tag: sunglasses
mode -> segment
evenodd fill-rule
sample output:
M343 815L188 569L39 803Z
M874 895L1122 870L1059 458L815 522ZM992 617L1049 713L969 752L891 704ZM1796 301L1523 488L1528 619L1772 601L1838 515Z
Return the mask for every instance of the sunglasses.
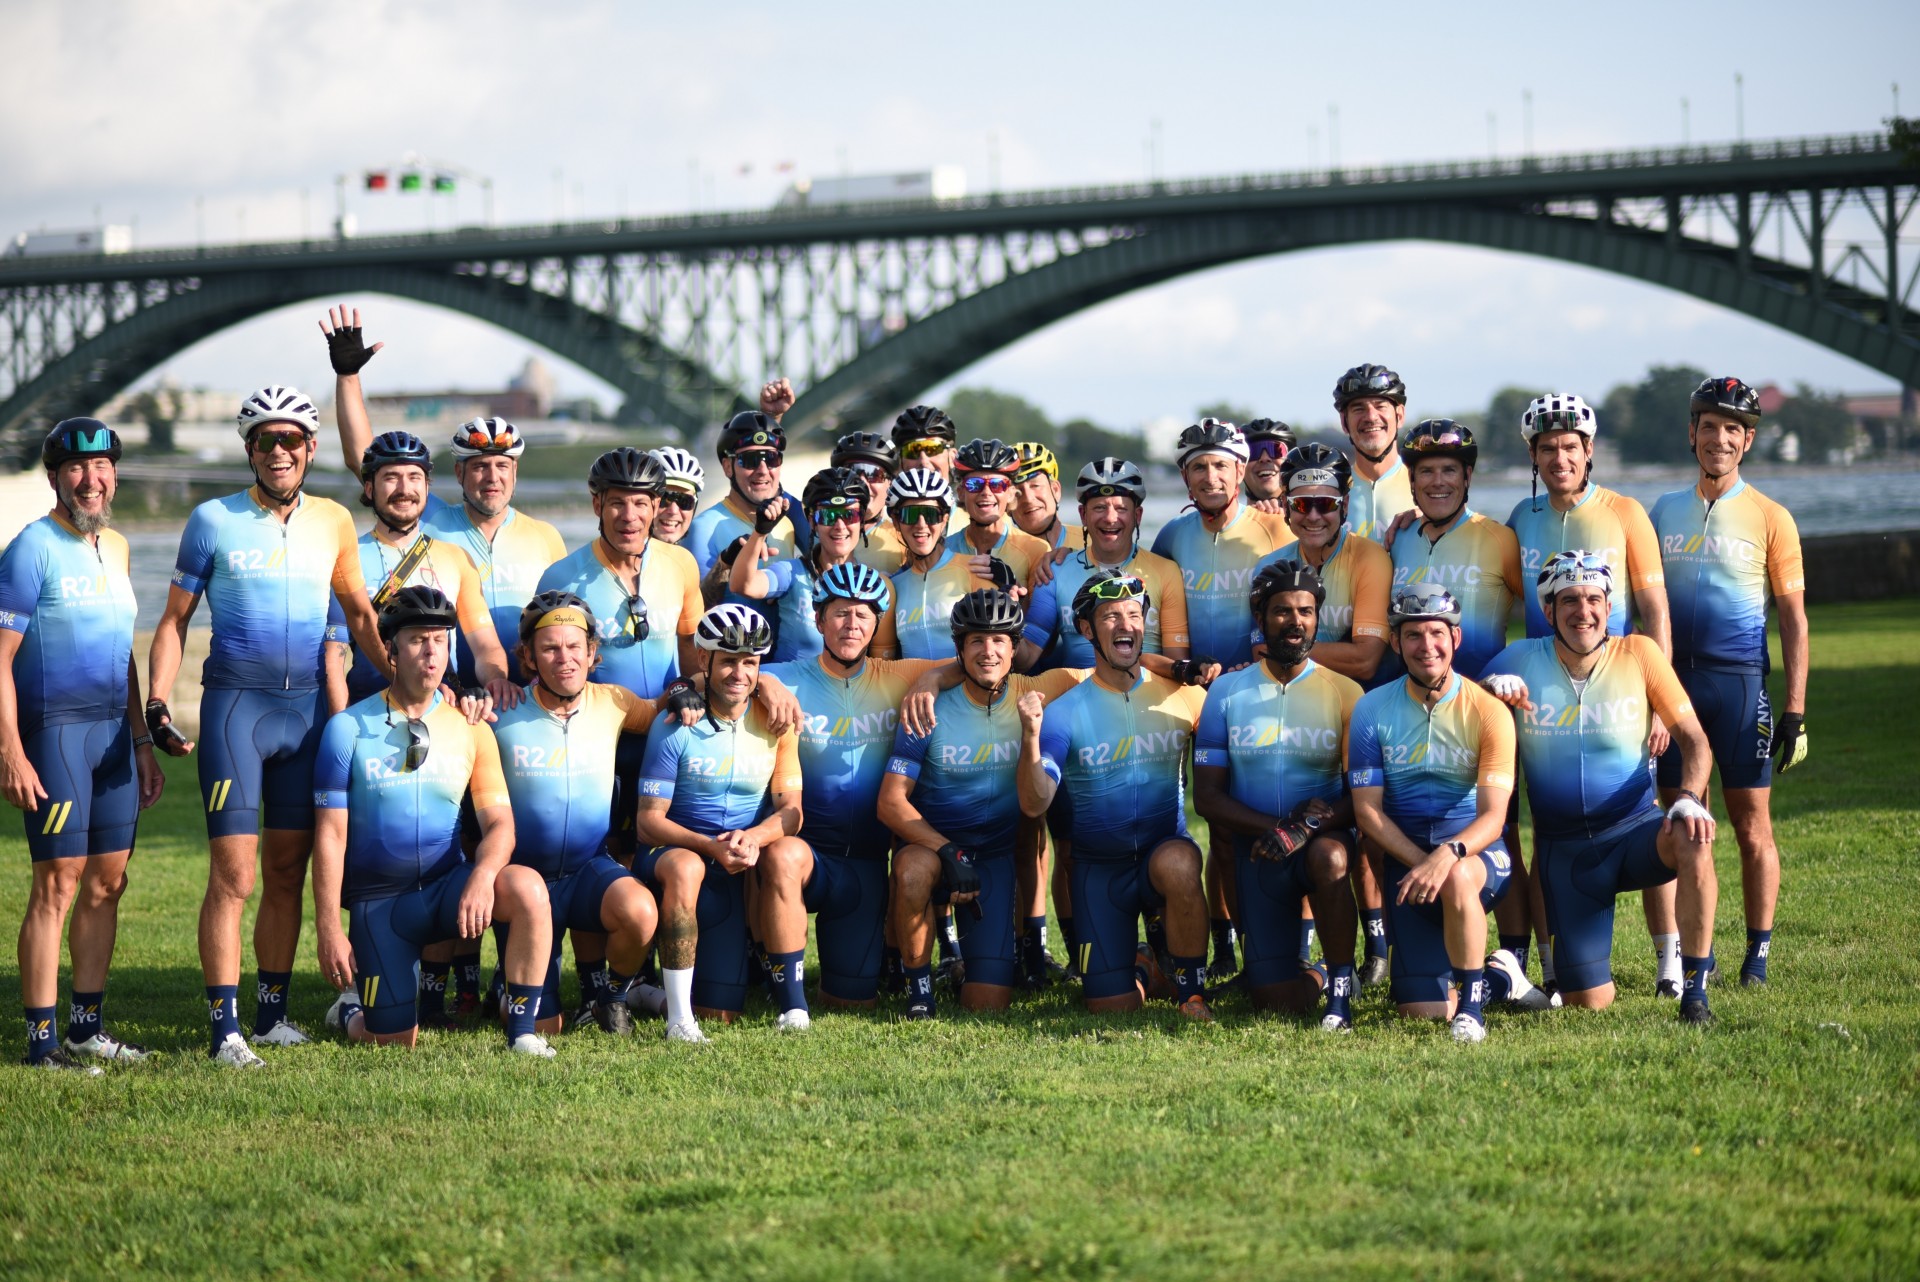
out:
M756 470L762 468L772 469L780 466L782 457L779 453L767 450L753 450L740 453L734 456L735 467L749 470Z
M1465 444L1462 434L1456 430L1447 430L1436 434L1416 437L1408 442L1408 447L1415 451L1441 446L1457 446Z
M984 492L1002 494L1011 488L1012 482L1007 476L1000 474L977 474L966 477L962 482L962 488L968 493L978 494Z
M276 447L284 449L288 454L298 454L306 445L308 439L304 432L298 430L272 431L263 429L256 432L253 438L253 449L255 453L263 455L270 454Z
M947 515L945 509L936 505L909 505L901 507L897 520L903 526L910 526L923 523L930 526L941 526L946 523Z
M889 470L879 464L870 462L856 462L849 465L855 472L864 479L870 482L890 479L892 474Z
M696 506L697 502L696 496L673 490L667 490L660 495L660 503L673 506L687 512L692 512Z
M1284 442L1276 440L1267 439L1249 442L1250 458L1257 460L1283 460L1288 452L1288 448Z
M520 441L516 433L509 429L495 435L477 427L468 429L463 434L463 443L469 447L482 450L510 450Z
M812 517L814 524L824 526L836 524L858 524L861 518L860 509L845 505L824 505L814 510Z
M938 438L923 438L908 442L900 449L904 458L919 458L935 456L945 452L949 447L947 442Z
M402 757L401 770L404 774L418 770L428 757L430 746L430 734L426 724L421 718L408 718L404 724L408 741ZM391 705L389 705L388 720L389 728L393 726Z
M650 618L646 604L637 592L628 596L624 604L622 633L637 642L644 642L650 635Z
M1368 390L1390 390L1393 386L1395 376L1385 373L1376 373L1365 379L1351 378L1342 381L1341 390L1349 392Z
M1090 597L1097 601L1122 601L1143 598L1148 594L1144 581L1134 575L1116 578L1107 578L1090 583L1086 589Z
M1333 496L1301 496L1288 498L1287 503L1290 510L1297 514L1333 515L1339 513L1345 504L1343 499Z
M1560 410L1541 412L1533 421L1537 430L1567 429L1578 430L1585 426L1582 417L1577 411Z

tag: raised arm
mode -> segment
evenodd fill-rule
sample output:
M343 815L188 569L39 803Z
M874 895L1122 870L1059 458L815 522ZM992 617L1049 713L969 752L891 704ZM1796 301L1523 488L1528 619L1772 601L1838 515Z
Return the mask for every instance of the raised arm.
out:
M340 305L331 309L319 325L327 339L330 361L335 372L335 415L344 464L350 473L357 473L363 453L371 443L373 434L362 391L360 370L385 344L380 342L368 347L364 343L359 310Z

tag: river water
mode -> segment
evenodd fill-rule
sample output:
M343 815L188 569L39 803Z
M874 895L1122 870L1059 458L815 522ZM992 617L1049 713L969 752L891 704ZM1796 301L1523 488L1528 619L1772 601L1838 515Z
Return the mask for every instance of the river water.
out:
M1920 529L1920 469L1909 465L1822 468L1769 465L1746 470L1745 476L1758 489L1791 511L1803 536L1897 529ZM132 522L122 527L129 539L140 624L150 628L162 613L179 537L177 523ZM571 549L585 543L595 533L592 514L583 506L564 506L567 485L548 482L523 485L520 496L523 506L555 524ZM1472 492L1472 508L1504 519L1515 504L1529 495L1528 479L1521 473L1478 478ZM1650 470L1607 481L1609 485L1650 507L1661 494L1690 485L1694 475L1685 469ZM1176 499L1178 481L1170 467L1152 470L1143 541L1150 543L1155 531L1182 510L1184 498ZM195 626L206 626L205 607L196 613ZM807 473L789 467L789 480ZM365 524L362 511L354 508L356 519ZM445 497L457 500L457 492L448 489Z

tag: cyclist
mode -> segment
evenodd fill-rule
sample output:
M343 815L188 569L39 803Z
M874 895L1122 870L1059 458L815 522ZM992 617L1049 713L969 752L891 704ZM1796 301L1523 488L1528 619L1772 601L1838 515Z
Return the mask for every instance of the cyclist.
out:
M324 977L341 992L326 1021L355 1041L412 1046L416 1040L420 948L448 937L479 938L495 918L508 924L506 1034L510 1051L542 1059L555 1053L533 1029L550 934L550 911L543 879L531 868L509 866L516 833L494 735L441 700L439 690L451 663L455 608L432 587L411 586L394 593L380 613L379 626L394 673L390 687L336 714L326 724L311 777L316 815L313 876L319 963ZM469 862L460 837L462 796L470 792L481 835ZM342 905L351 913L348 933L339 926Z
M937 472L944 478L951 480L953 453L957 438L957 430L951 418L940 408L924 405L915 405L902 412L891 427L891 438L898 450L902 470L925 469Z
M892 516L905 541L905 563L891 578L896 608L881 619L874 649L880 656L946 660L952 649L948 619L955 605L971 591L995 585L975 572L976 558L954 551L944 534L953 504L952 489L943 474L928 468L907 468L896 477L888 495ZM1029 667L1045 643L1045 631L1036 624L1023 645L1021 657Z
M1017 461L1007 507L1013 522L1025 533L1040 539L1054 549L1070 546L1074 540L1071 529L1061 518L1059 508L1062 495L1057 458L1048 447L1036 441L1014 442Z
M1677 882L1684 944L1696 982L1682 997L1682 1019L1702 1023L1709 1017L1704 978L1717 894L1713 857L1714 820L1701 802L1711 774L1711 748L1675 674L1654 640L1642 635L1612 635L1614 574L1603 552L1575 549L1551 553L1537 577L1536 601L1552 630L1550 636L1516 641L1489 664L1484 682L1489 691L1512 707L1535 830L1534 880L1541 888L1558 989L1567 1005L1599 1009L1611 1004L1615 991L1610 967L1615 899L1619 893ZM1649 734L1655 714L1668 725L1681 753L1686 789L1664 816L1655 805ZM1490 963L1514 976L1517 995L1527 988L1518 959L1503 950Z
M1249 448L1249 458L1245 479L1246 500L1270 512L1282 512L1285 494L1282 470L1286 457L1298 444L1296 435L1286 423L1265 417L1252 419L1242 429Z
M1337 381L1332 400L1353 451L1354 476L1347 520L1349 527L1362 537L1379 540L1394 517L1413 506L1409 475L1396 450L1405 421L1406 389L1399 375L1383 366L1369 363L1351 368Z
M749 913L744 874L766 853L792 860L803 813L796 735L792 728L777 732L755 696L761 660L772 647L770 628L758 611L725 602L700 616L694 642L704 655L706 714L689 726L663 713L648 736L636 828L646 846L633 866L660 904L658 939L669 1041L706 1042L695 1016L706 1015L731 1023L743 1008L748 977ZM811 1023L803 986L805 915L801 915L798 946L781 935L768 960L781 1008L778 1024L782 1030L804 1030Z
M774 499L756 517L754 529L733 564L729 589L744 601L769 603L777 623L773 662L810 658L819 653L823 642L815 621L815 587L821 575L834 566L853 563L861 541L863 514L870 494L865 480L851 468L829 467L811 477L803 490L801 509L812 530L812 552L769 562L761 555L770 530L786 513L785 499Z
M388 664L361 573L351 518L337 502L301 493L315 450L318 415L310 399L291 387L269 386L246 397L236 420L257 483L246 491L199 505L186 522L166 607L151 644L146 719L157 746L178 757L194 748L173 726L168 704L183 655L188 623L204 594L212 605L212 639L202 681L199 774L211 851L208 888L201 910L199 937L215 1063L249 1068L261 1063L239 1031L236 1005L242 912L253 888L256 853L260 855L264 885L254 930L259 996L251 1039L255 1044L296 1045L309 1039L286 1015L286 997L296 950L314 818L312 781L315 752L331 701L324 687L329 601L336 599L355 643Z
M1347 732L1360 687L1312 658L1324 588L1317 570L1293 561L1281 561L1261 569L1250 592L1250 608L1266 642L1264 660L1215 680L1202 709L1195 740L1195 806L1214 830L1230 835L1237 864L1238 921L1248 989L1256 1008L1304 1011L1319 1001L1321 984L1299 955L1303 897L1312 901L1328 968L1323 1030L1351 1031L1354 972L1354 898L1347 888L1349 871L1360 863L1345 775Z
M116 432L96 418L73 418L58 423L42 442L41 461L55 500L49 513L28 525L0 555L0 794L22 811L33 875L18 950L28 1066L99 1073L90 1060L139 1061L150 1052L108 1034L103 1018L104 994L139 811L157 801L164 785L145 723L132 651L136 609L126 538L110 528L122 444ZM64 1040L56 1036L61 934L71 908L72 995Z
M884 576L897 571L904 555L904 544L900 532L888 519L888 496L891 484L900 467L898 448L888 438L875 432L859 431L840 436L829 456L829 467L852 469L867 484L868 499L861 516L860 541L855 553L855 559L877 570Z
M1038 621L1052 633L1047 666L1092 667L1096 658L1094 647L1078 628L1073 608L1081 586L1104 569L1120 570L1144 581L1147 588L1143 649L1176 660L1191 656L1184 583L1178 566L1138 544L1146 496L1145 480L1139 468L1131 462L1107 456L1086 465L1075 479L1083 547L1055 565L1051 585L1055 616ZM1044 602L1045 591L1037 593L1033 613Z
M1701 472L1696 486L1661 496L1650 515L1660 541L1672 614L1674 662L1684 689L1707 732L1740 853L1747 942L1740 979L1745 986L1765 985L1779 882L1779 859L1770 816L1771 774L1796 767L1807 755L1805 715L1809 650L1803 562L1797 526L1787 510L1745 484L1739 465L1752 448L1761 412L1757 393L1735 377L1706 379L1690 397L1689 443ZM1777 615L1786 680L1784 707L1777 715L1765 685L1769 666L1767 619L1769 602ZM1669 750L1657 770L1664 805L1681 795L1683 762Z
M1123 570L1102 568L1082 581L1074 593L1075 626L1096 657L1091 676L1049 703L1038 690L1023 692L1017 705L1022 730L1017 789L1021 810L1032 818L1048 812L1058 791L1072 798L1067 828L1073 844L1071 900L1080 907L1072 941L1089 1011L1138 1009L1147 994L1135 975L1137 923L1143 913L1163 917L1177 1008L1187 1018L1212 1022L1204 994L1208 919L1199 848L1186 831L1184 761L1205 692L1141 670L1151 595L1144 579Z
M1444 587L1427 582L1396 589L1390 603L1390 643L1402 658L1406 677L1363 695L1352 712L1348 746L1349 785L1359 829L1384 851L1390 920L1392 996L1403 1016L1447 1020L1455 1041L1480 1042L1486 1037L1483 1003L1508 997L1513 976L1496 965L1490 992L1485 959L1486 913L1505 895L1511 866L1501 836L1513 784L1514 728L1504 704L1452 668L1461 637L1462 606Z
M781 487L781 470L787 445L787 436L774 417L762 411L743 411L733 416L721 431L716 448L722 472L729 482L728 492L695 517L683 545L693 554L703 576L710 573L723 552L752 529L756 515L770 500L787 496ZM809 539L784 517L769 534L767 542L771 555L779 558L809 547Z
M676 446L664 446L650 451L660 463L665 478L651 533L652 537L665 544L680 544L688 533L705 484L705 469L691 452Z

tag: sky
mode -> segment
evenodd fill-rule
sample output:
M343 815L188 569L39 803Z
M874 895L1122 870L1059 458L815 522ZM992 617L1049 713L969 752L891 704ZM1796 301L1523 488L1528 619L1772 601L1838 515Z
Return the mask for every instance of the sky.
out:
M1739 73L1747 138L1878 130L1906 66L1905 114L1920 115L1920 5L1745 3L1337 7L1274 3L1167 6L972 3L964 6L413 3L337 0L325 5L214 0L61 4L0 0L11 56L0 94L0 232L132 222L141 246L294 237L331 223L338 174L363 232L480 221L478 187L440 201L360 192L358 175L416 154L491 177L497 222L768 206L793 177L964 166L972 189L1036 187L1324 166L1335 136L1342 165L1520 154L1530 91L1532 149L1555 152L1734 138ZM1029 397L1058 420L1082 414L1119 428L1190 415L1223 398L1299 423L1329 420L1331 383L1350 364L1382 360L1404 374L1416 409L1473 410L1508 383L1601 394L1656 363L1690 363L1760 381L1867 391L1890 380L1823 348L1679 294L1547 260L1415 242L1275 256L1176 280L1081 312L987 357L928 395L985 385ZM382 390L500 386L536 348L474 320L395 299L363 296L370 336L390 342L367 377ZM156 371L186 384L228 388L327 381L314 301L212 336ZM590 376L542 352L566 391L618 399Z

